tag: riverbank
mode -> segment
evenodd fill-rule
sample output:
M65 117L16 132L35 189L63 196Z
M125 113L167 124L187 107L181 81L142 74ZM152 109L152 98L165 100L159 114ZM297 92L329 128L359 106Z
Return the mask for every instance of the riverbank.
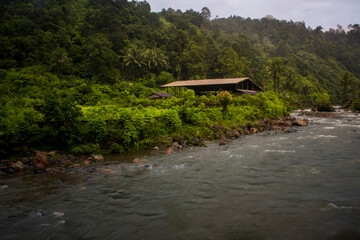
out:
M348 112L337 112L334 118L325 118L310 117L308 127L288 127L298 131L291 133L284 133L280 130L262 132L225 141L226 145L219 145L220 140L205 142L207 147L184 148L170 155L165 154L166 149L159 146L160 150L140 152L133 154L115 154L105 155L105 161L70 169L68 173L50 174L25 174L19 173L0 177L1 202L0 207L0 232L3 239L26 239L30 232L38 239L52 238L57 239L102 239L105 233L109 233L107 239L142 239L145 235L148 240L171 239L280 239L305 239L309 240L330 239L358 228L360 211L359 190L360 178L358 171L360 165L358 148L360 139L360 114ZM297 111L290 114L294 117L300 117Z
M232 140L244 136L266 131L274 131L284 133L291 133L297 131L296 127L309 125L307 119L289 117L279 118L273 120L265 119L260 120L256 123L248 123L243 126L229 127L218 125L211 126L212 131L208 138L190 137L183 136L169 137L164 144L152 147L151 151L169 155L182 149L197 147L205 147L208 142L214 142L220 145L226 145L228 140ZM104 158L101 154L81 155L76 155L59 151L42 152L44 151L33 150L31 155L8 159L0 160L0 171L4 174L12 174L20 172L26 174L37 173L35 174L46 173L51 174L73 172L80 168L96 166L104 162ZM138 166L146 166L141 159L133 159ZM97 170L90 168L90 171Z

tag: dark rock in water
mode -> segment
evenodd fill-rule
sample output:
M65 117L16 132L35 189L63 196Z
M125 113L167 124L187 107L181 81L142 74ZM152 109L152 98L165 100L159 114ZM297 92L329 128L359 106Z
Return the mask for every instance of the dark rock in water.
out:
M293 128L285 130L285 133L293 133L298 131L295 129L291 129Z
M36 151L36 155L33 161L36 169L39 170L44 170L47 165L49 165L48 159L46 153L40 151Z
M227 144L223 141L221 141L220 140L219 145L225 145Z

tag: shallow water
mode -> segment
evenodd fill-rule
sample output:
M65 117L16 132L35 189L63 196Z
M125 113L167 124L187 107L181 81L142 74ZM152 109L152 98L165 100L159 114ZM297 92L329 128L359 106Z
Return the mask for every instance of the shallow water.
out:
M338 112L335 118L310 118L311 124L307 127L298 128L296 133L262 133L245 137L229 142L224 147L214 143L207 144L208 148L186 149L171 155L158 154L116 155L107 156L107 167L115 172L106 174L99 171L90 171L61 175L37 175L0 177L0 239L310 239L329 239L333 236L343 239L346 234L353 237L360 233L360 114L344 112ZM140 167L131 161L135 156L147 159L147 166Z

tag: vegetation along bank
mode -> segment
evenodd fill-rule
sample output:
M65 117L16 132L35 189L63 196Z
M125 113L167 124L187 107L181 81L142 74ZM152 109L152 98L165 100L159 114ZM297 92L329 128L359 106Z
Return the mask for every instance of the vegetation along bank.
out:
M205 8L200 12L168 9L155 14L147 2L135 1L90 0L42 1L5 0L0 3L0 159L11 159L19 154L28 155L34 154L34 149L44 151L57 150L80 154L115 152L119 153L135 151L185 141L189 144L198 145L197 139L217 139L231 131L242 132L247 124L258 125L260 120L287 116L292 107L304 104L317 103L325 106L334 103L341 103L353 109L359 109L360 90L358 57L360 53L360 29L358 24L350 24L347 33L341 27L324 32L321 27L315 29L307 28L303 22L281 21L268 16L261 19L243 18L239 16L211 20L209 9ZM175 97L165 100L151 100L147 98L151 93L164 91L157 87L177 80L229 78L248 77L266 91L254 96L234 97L225 92L195 96L193 91L184 89L169 89ZM223 133L215 126L221 126Z

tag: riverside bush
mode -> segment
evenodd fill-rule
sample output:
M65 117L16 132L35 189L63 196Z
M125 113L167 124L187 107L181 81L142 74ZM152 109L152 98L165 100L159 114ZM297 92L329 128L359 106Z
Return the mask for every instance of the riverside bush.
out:
M39 83L24 73L19 81L30 81L33 88L27 88L28 92L23 87L18 89L17 97L11 100L2 99L0 102L3 106L0 111L0 154L9 154L14 147L48 149L71 150L76 153L125 152L148 148L166 142L169 136L180 139L203 138L216 138L211 126L220 125L233 128L251 122L255 122L262 117L271 118L280 117L288 114L287 102L276 94L272 92L261 93L255 96L246 95L233 97L228 91L200 96L196 96L193 90L179 91L175 93L180 97L158 100L151 100L145 97L148 92L160 91L142 86L137 83L116 83L113 87L103 86L96 84L87 84L82 80L74 80L70 88L59 81L56 76L50 75L41 77L40 86L35 85ZM45 97L40 94L45 89L49 90ZM140 97L134 96L135 91L146 91L135 95ZM16 78L15 72L10 78ZM52 89L53 85L58 87Z

